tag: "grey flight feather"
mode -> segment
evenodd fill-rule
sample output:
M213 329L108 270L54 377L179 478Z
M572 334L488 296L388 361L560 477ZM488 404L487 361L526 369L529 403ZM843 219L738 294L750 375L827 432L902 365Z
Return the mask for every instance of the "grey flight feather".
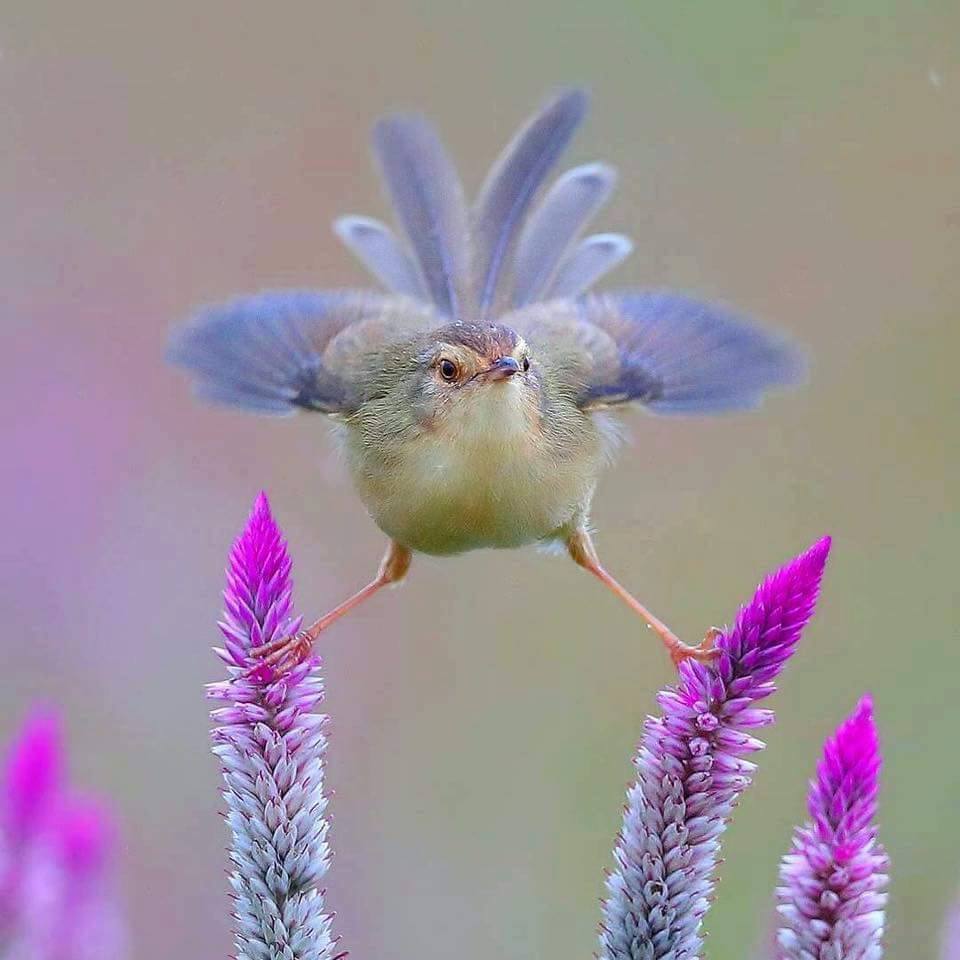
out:
M452 318L462 317L469 306L470 272L468 222L462 187L456 172L432 125L422 116L398 114L382 118L373 129L373 148L396 213L414 253L425 288L440 311Z
M671 292L647 291L586 296L578 303L583 319L607 333L619 347L619 370L607 371L589 386L585 406L603 406L637 399L653 412L665 414L713 414L757 407L769 389L794 385L802 379L805 364L798 349L783 337L759 327L723 307Z
M406 298L354 292L281 291L251 295L205 309L172 333L167 350L168 361L191 372L197 394L204 399L258 413L286 416L302 409L334 414L350 413L358 402L356 369L370 353L406 329L428 328L437 322L434 312Z
M432 127L420 116L396 115L380 120L373 131L374 150L413 257L383 223L350 216L336 222L336 232L393 294L293 291L255 295L205 310L171 336L167 359L193 373L197 392L207 399L262 413L286 414L302 408L337 415L358 410L365 374L411 336L433 330L449 321L487 320L510 292L504 276L507 263L515 263L515 295L520 304L501 321L528 340L553 386L585 411L634 401L657 413L716 413L759 405L767 390L796 383L803 375L803 357L787 340L759 328L722 307L670 292L583 293L633 249L628 238L613 234L595 235L576 243L576 236L613 188L613 172L602 164L580 167L561 177L528 222L528 214L537 192L586 113L587 94L576 90L560 94L527 123L493 165L470 220L457 174Z
M599 279L622 262L633 251L633 244L629 237L618 234L597 234L586 238L577 245L560 265L552 281L544 292L544 297L559 297L576 298L593 286Z
M333 225L334 231L344 244L383 285L388 291L423 299L428 299L416 267L391 230L381 222L368 217L349 215L338 218Z
M803 373L803 357L788 340L764 330L718 306L672 292L629 292L587 296L576 301L562 300L533 304L508 315L503 321L528 340L535 355L545 356L576 404L586 411L635 401L655 413L711 414L756 407L769 389L797 384Z
M556 181L530 216L520 236L515 258L513 300L514 306L520 306L542 298L570 247L587 224L607 201L615 188L616 172L612 167L601 163L592 163L575 168L565 173Z
M535 194L567 145L586 114L589 99L583 90L572 90L561 94L550 102L526 124L502 152L485 181L474 209L473 229L474 249L474 271L480 319L486 319L499 305L501 276Z

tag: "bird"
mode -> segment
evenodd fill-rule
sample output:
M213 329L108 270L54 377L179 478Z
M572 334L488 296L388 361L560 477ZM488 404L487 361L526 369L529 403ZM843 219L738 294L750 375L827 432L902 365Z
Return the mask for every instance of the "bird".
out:
M713 660L713 630L698 645L687 644L608 572L601 562L591 535L590 510L599 476L616 451L617 413L632 405L654 415L710 415L757 408L769 390L799 384L804 374L804 354L791 340L724 307L681 292L656 289L594 290L596 283L632 252L632 241L619 233L588 233L588 226L613 193L618 173L605 162L580 164L551 180L551 174L589 109L586 90L559 90L526 121L497 158L471 204L435 127L419 112L382 116L373 127L372 150L400 232L371 217L348 215L333 222L335 233L379 284L379 289L266 291L203 308L171 332L166 358L192 375L195 394L204 400L274 417L306 412L323 414L332 425L358 496L389 543L374 579L303 631L251 650L259 668L281 675L303 660L326 629L386 586L403 580L416 553L447 556L482 548L558 545L645 620L676 663Z

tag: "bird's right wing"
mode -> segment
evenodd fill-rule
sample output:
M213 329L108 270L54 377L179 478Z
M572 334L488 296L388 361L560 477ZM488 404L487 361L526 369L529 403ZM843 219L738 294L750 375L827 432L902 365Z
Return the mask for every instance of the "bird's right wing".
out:
M171 334L166 359L192 373L198 397L262 414L287 415L303 409L335 415L352 412L359 401L354 378L365 356L385 343L436 325L438 316L426 304L403 297L344 291L281 291L248 296L205 309Z

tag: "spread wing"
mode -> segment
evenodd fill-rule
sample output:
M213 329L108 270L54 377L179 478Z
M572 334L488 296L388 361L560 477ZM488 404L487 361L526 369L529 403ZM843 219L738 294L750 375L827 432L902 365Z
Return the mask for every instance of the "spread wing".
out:
M754 325L722 307L674 293L650 291L589 295L576 301L560 300L530 306L502 319L528 341L535 353L541 352L549 369L583 409L593 409L634 401L657 413L711 414L756 407L769 389L795 384L803 375L802 355L785 338Z
M362 358L382 344L437 324L436 315L428 305L407 298L346 291L281 291L248 296L203 310L171 335L167 355L169 361L188 370L194 378L195 392L204 399L263 414L287 415L303 409L341 415L355 409L358 399L351 385Z

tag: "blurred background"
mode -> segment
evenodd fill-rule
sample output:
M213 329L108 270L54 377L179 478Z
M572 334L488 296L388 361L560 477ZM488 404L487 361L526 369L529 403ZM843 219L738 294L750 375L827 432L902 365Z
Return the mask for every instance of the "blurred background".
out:
M836 539L820 611L774 702L780 718L728 835L718 901L708 917L711 957L742 958L766 925L776 875L822 741L865 689L874 691L886 755L881 832L894 860L888 955L932 956L942 912L960 882L957 759L957 357L960 352L960 9L954 2L724 3L425 2L132 4L99 0L81 5L13 2L0 16L0 319L3 351L0 734L4 743L34 700L63 705L76 780L111 796L123 824L122 870L137 959L225 956L229 949L225 843L203 686L222 672L212 653L227 551L262 486L290 540L301 610L318 615L370 577L384 545L339 467L322 418L268 421L199 406L161 357L168 328L198 305L265 287L359 285L365 278L328 229L337 213L387 213L366 150L371 121L388 108L420 107L437 122L471 190L517 124L558 84L587 84L595 106L568 162L607 159L622 172L618 197L598 223L634 235L638 248L611 282L676 287L726 301L795 335L814 356L811 384L755 414L705 422L626 417L632 440L596 497L597 542L610 569L687 638L731 619L761 575L829 531ZM626 610L570 562L527 551L417 561L406 585L334 628L324 641L336 858L327 885L344 946L354 957L590 957L600 898L636 737L671 664Z

